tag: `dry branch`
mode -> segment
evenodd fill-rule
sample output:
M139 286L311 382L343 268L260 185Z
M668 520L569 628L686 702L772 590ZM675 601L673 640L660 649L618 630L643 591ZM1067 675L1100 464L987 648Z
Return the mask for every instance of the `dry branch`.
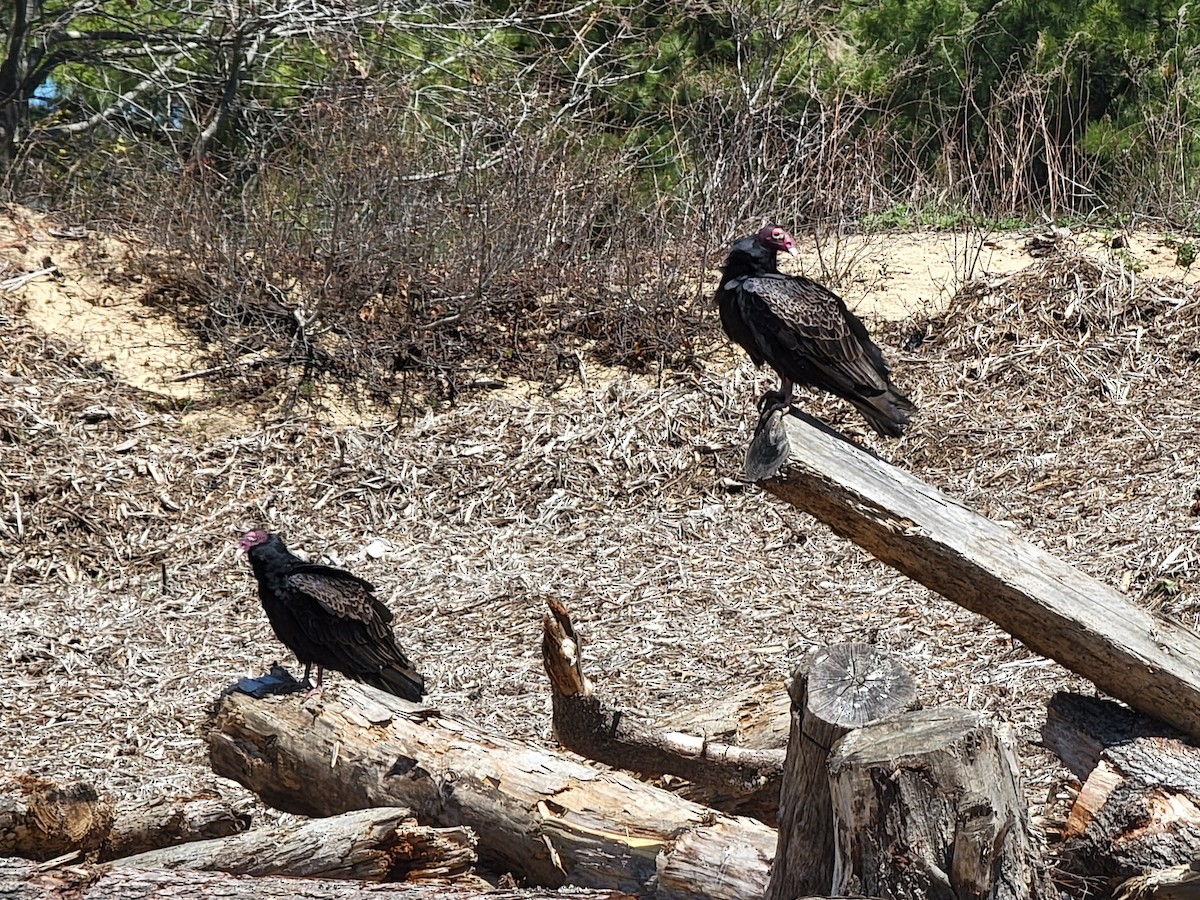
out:
M359 884L345 881L235 876L222 873L86 866L42 870L33 864L13 859L0 859L0 895L7 900L159 900L168 896L174 900L349 900L561 900L565 896L549 890L491 890L433 883L413 884ZM569 900L633 900L629 895L610 891L573 891Z
M785 424L790 442L790 463L781 476L763 482L764 488L798 509L805 510L886 563L951 600L992 620L1032 649L1063 664L1134 707L1200 737L1200 636L1180 625L1153 617L1120 594L949 498L917 478L791 415Z
M776 833L753 819L721 815L620 773L599 771L562 756L498 736L371 689L355 685L338 690L328 688L317 706L295 695L259 700L234 692L220 701L208 735L212 768L257 792L268 804L287 811L318 816L383 805L410 807L421 821L445 827L468 825L479 835L479 861L497 872L511 872L533 884L556 886L565 884L641 892L658 897L740 898L763 892Z
M1188 863L1160 870L1132 878L1121 884L1114 894L1114 900L1200 900L1200 857Z
M582 640L574 629L565 605L550 597L550 613L543 617L542 656L551 687L554 733L562 745L579 754L614 767L636 772L646 776L674 775L707 786L712 803L724 811L735 810L772 824L777 814L784 755L783 751L737 747L678 731L663 731L639 722L624 711L612 709L596 695L582 671Z
M296 824L257 829L238 835L155 850L118 860L115 864L123 867L219 871L236 875L296 877L369 881L409 881L452 880L470 873L475 862L474 835L466 827L439 829L418 825L406 808L376 807Z

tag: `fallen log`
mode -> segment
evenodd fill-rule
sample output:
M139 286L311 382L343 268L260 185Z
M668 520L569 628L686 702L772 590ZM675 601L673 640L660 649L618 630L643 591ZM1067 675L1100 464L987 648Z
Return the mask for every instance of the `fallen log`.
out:
M849 731L904 712L915 702L916 692L911 674L896 660L870 644L846 643L815 651L794 673L791 686L791 730L780 798L778 847L766 895L767 900L787 900L805 894L829 894L834 880L834 819L828 765L832 746Z
M995 730L977 715L950 707L909 713L850 732L836 746L830 760L831 788L837 835L833 895L861 892L883 896L1012 900L1053 896L1030 836L1012 736Z
M113 820L112 805L89 784L78 782L59 784L32 776L23 775L4 779L0 784L0 856L18 856L34 860L48 860L73 851L90 852L99 848L110 830Z
M784 424L789 442L789 460L781 475L761 482L763 488L787 503L809 513L883 561L943 596L989 619L1039 653L1092 680L1107 693L1194 736L1200 736L1200 635L1176 623L1153 617L1122 594L1014 535L1011 531L970 510L905 471L885 463L834 434L788 415Z
M550 611L543 619L542 656L551 687L554 735L564 747L598 762L651 777L670 774L704 786L711 805L723 811L752 816L772 825L777 814L784 753L780 750L760 750L710 741L704 736L677 731L662 731L610 706L596 696L582 669L582 639L575 631L565 605L553 598L548 600Z
M209 900L216 898L223 900L636 900L630 895L612 891L580 890L563 895L551 890L494 890L468 886L431 883L403 884L359 884L342 880L328 880L235 876L222 873L94 866L75 866L46 870L28 861L0 858L0 896L7 900Z
M474 835L465 827L439 829L418 825L407 808L377 807L295 824L266 827L223 838L201 841L146 852L114 861L113 866L223 872L251 876L277 875L300 878L342 879L364 881L451 881L471 874L475 862Z
M228 803L214 796L119 801L114 808L112 824L99 849L99 860L104 861L191 842L225 837L243 832L249 827L251 817L234 811Z
M659 730L688 731L703 735L708 739L742 747L786 750L788 743L791 702L783 679L779 681L735 687L720 696L704 698L703 705L674 708L657 717L653 724Z
M1074 802L1063 833L1069 868L1090 874L1126 878L1152 870L1167 868L1200 855L1200 749L1160 725L1110 701L1062 692L1052 698L1042 736L1046 745L1063 759L1084 784Z
M217 774L237 780L275 808L315 817L372 806L406 806L424 823L445 827L467 825L477 832L480 863L498 873L510 872L532 884L557 887L565 884L642 893L646 896L736 898L762 894L774 848L775 831L750 818L724 816L618 772L599 771L561 755L480 731L476 727L361 685L327 688L318 704L296 695L258 700L236 692L220 700L208 732L211 765Z

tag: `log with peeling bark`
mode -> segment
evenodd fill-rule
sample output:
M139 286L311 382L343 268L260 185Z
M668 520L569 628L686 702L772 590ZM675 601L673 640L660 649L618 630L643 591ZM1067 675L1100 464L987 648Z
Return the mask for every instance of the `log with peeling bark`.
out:
M290 877L379 881L450 881L471 875L476 858L474 851L475 837L467 827L437 828L419 825L406 808L376 807L298 823L261 828L232 836L149 851L115 861L113 866L214 871L251 876L278 875Z
M493 890L469 886L432 883L402 884L359 883L336 880L235 876L222 873L94 866L68 866L46 870L24 860L0 859L0 896L7 900L165 900L294 900L635 900L630 895L612 891L572 891L568 896L551 890Z
M23 775L0 780L0 856L19 856L35 860L48 860L74 851L89 852L98 849L111 829L113 819L112 804L104 798L89 784L77 782L59 784L32 776Z
M250 816L235 811L226 801L212 795L192 797L123 800L116 803L111 827L99 849L99 860L105 861L185 843L225 837L243 832L250 826Z
M1176 623L1152 616L1114 589L1090 577L971 510L904 471L883 462L835 435L789 414L784 424L790 447L788 462L781 474L760 484L785 502L812 515L891 566L962 606L986 617L1036 651L1087 677L1109 694L1196 737L1200 735L1200 635Z
M549 598L550 613L544 616L542 650L544 666L550 681L555 736L564 747L593 760L647 776L673 775L707 787L704 797L712 807L754 817L772 825L776 817L784 754L782 750L762 750L720 743L694 733L660 730L619 709L614 709L597 696L582 670L582 638L576 633L565 605L556 599Z
M837 832L834 895L861 892L880 896L946 898L974 897L995 900L1022 900L1054 895L1044 880L1044 869L1030 836L1012 736L991 726L978 715L949 707L909 713L850 732L836 746L830 762L832 796Z
M844 643L815 651L794 673L791 686L791 730L780 800L778 847L766 895L767 900L790 900L798 895L830 893L834 875L834 822L828 766L832 746L849 731L901 713L912 706L916 698L915 682L902 664L875 646L857 643Z
M1072 807L1063 834L1069 867L1089 874L1128 878L1150 870L1165 869L1200 855L1200 748L1155 722L1111 701L1062 692L1052 698L1042 736L1046 745L1060 756L1084 783Z
M566 884L637 892L658 898L739 898L762 894L775 844L775 831L750 818L724 816L618 772L599 771L570 758L486 732L470 724L357 684L327 689L318 702L295 695L258 700L237 692L221 699L209 728L210 761L216 773L237 780L275 808L316 817L372 806L407 806L423 823L446 827L467 825L477 832L480 863L497 873L510 872L531 884L555 887Z

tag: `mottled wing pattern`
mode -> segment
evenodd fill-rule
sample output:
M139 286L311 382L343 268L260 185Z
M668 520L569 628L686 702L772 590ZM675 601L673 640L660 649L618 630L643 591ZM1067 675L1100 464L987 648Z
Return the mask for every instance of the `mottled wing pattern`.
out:
M292 589L304 593L320 604L327 611L338 618L370 623L381 618L385 622L391 622L392 613L373 596L374 587L369 583L350 574L330 567L310 565L298 569L287 577L288 586Z
M882 393L888 388L886 379L887 367L880 351L870 340L863 326L847 309L839 297L814 280L779 274L744 278L738 297L740 309L757 341L762 355L774 368L800 381L815 379L835 391L871 397Z

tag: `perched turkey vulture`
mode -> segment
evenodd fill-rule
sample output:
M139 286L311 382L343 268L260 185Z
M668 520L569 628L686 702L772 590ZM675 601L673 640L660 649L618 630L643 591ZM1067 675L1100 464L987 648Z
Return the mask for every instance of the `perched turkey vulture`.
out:
M780 250L796 256L794 238L778 225L767 225L756 233L735 241L724 264L716 297L724 330L732 340L744 348L757 365L769 364L781 378L779 393L785 406L790 405L793 384L805 384L824 389L854 405L879 434L899 437L916 406L898 391L889 378L889 369L880 350L871 340L862 322L850 312L840 297L813 279L779 273L776 256Z
M245 551L258 584L259 597L275 634L304 665L306 682L314 664L317 668L317 686L321 686L324 667L338 671L354 679L415 702L420 700L424 691L423 680L397 644L391 626L393 614L374 594L374 587L366 581L338 568L307 563L290 553L279 536L257 529L246 532L239 541L240 548Z

